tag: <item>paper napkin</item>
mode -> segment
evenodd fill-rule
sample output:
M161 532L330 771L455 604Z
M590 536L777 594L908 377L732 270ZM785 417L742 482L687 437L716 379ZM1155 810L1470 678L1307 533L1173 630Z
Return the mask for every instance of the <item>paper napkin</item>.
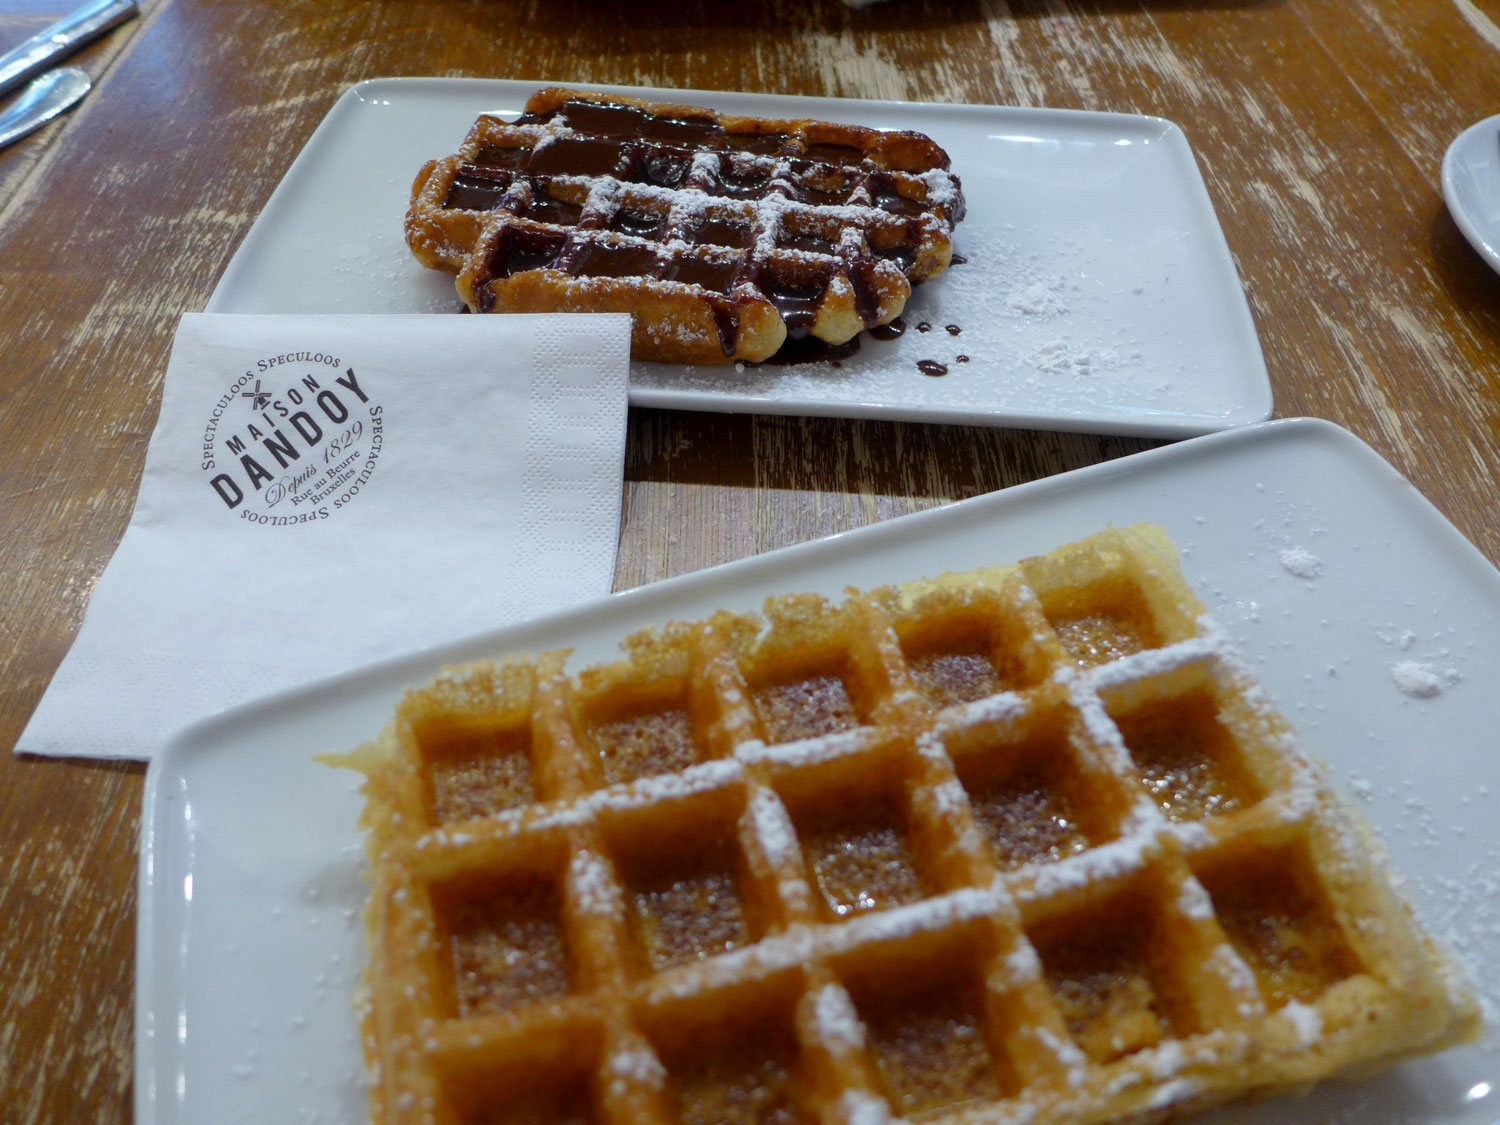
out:
M192 314L181 321L164 381L163 399L130 526L93 593L81 630L17 745L18 753L147 759L186 723L226 707L394 654L461 637L610 591L621 501L630 320L624 316L256 316Z

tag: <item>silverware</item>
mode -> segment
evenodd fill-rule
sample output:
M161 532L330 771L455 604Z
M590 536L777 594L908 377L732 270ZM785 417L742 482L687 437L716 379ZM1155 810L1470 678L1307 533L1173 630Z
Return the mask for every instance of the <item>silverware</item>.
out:
M91 82L89 76L80 68L63 67L49 72L36 79L0 113L0 149L28 134L70 107L90 90Z
M137 0L92 0L58 22L46 28L0 58L0 95L8 92L131 16L137 11Z

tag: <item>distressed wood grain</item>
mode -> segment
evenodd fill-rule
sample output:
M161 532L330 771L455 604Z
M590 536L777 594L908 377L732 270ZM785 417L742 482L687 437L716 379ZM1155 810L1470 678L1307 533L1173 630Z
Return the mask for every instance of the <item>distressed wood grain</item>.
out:
M1465 126L1500 110L1500 0L897 0L856 11L831 0L685 0L646 6L563 0L383 0L242 5L196 0L152 0L141 17L80 56L98 87L76 112L0 155L0 751L12 746L77 630L91 590L128 522L177 316L199 308L285 170L342 90L361 79L390 75L486 76L1105 110L1164 115L1187 131L1251 302L1281 414L1329 417L1367 440L1412 480L1492 560L1500 560L1496 467L1500 462L1500 280L1465 243L1443 207L1437 170L1447 143ZM630 412L617 586L622 589L1127 454L1154 443L1133 439L861 421L636 410ZM142 767L30 761L0 756L0 1115L6 1122L125 1121L130 1119L135 846ZM71 0L0 0L0 43L21 39L72 6Z

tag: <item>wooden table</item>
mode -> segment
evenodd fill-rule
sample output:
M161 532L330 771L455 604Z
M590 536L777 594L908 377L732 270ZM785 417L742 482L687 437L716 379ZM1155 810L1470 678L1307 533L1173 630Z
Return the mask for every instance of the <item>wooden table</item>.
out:
M1187 130L1250 299L1281 416L1320 415L1353 430L1407 475L1492 561L1500 562L1500 280L1465 242L1443 206L1437 174L1446 145L1466 126L1500 110L1500 0L987 0L899 0L857 11L828 0L660 3L286 0L271 5L149 0L142 16L79 56L98 84L81 108L0 156L0 748L11 748L74 636L91 590L129 520L177 316L203 307L225 265L294 156L342 91L357 80L386 75L488 76L1121 111L1166 116ZM1123 455L1154 444L1143 440L927 425L634 410L629 420L625 508L615 582L620 589ZM142 766L19 760L0 754L0 1114L12 1122L114 1121L130 1118L135 853ZM0 47L18 41L72 6L70 0L0 0Z

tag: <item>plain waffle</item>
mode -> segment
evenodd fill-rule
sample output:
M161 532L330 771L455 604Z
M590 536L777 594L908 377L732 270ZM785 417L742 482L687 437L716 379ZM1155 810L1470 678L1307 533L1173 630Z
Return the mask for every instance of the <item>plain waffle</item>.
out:
M426 163L416 177L406 221L407 243L422 264L456 274L459 294L472 312L627 312L633 316L632 354L639 359L702 364L766 360L792 338L844 344L864 328L886 324L902 311L912 283L938 276L951 262L951 227L963 217L963 195L943 150L923 134L813 121L734 117L703 108L549 87L534 94L516 122L481 115L455 155Z
M808 594L769 600L762 619L727 613L627 638L620 661L569 674L564 652L457 667L406 698L382 736L347 759L365 774L372 881L364 1033L377 1123L614 1122L1145 1121L1282 1090L1458 1043L1479 1033L1477 1008L1461 977L1392 891L1364 832L1330 793L1179 573L1172 546L1156 528L1113 529L1024 563L851 595L838 605Z

